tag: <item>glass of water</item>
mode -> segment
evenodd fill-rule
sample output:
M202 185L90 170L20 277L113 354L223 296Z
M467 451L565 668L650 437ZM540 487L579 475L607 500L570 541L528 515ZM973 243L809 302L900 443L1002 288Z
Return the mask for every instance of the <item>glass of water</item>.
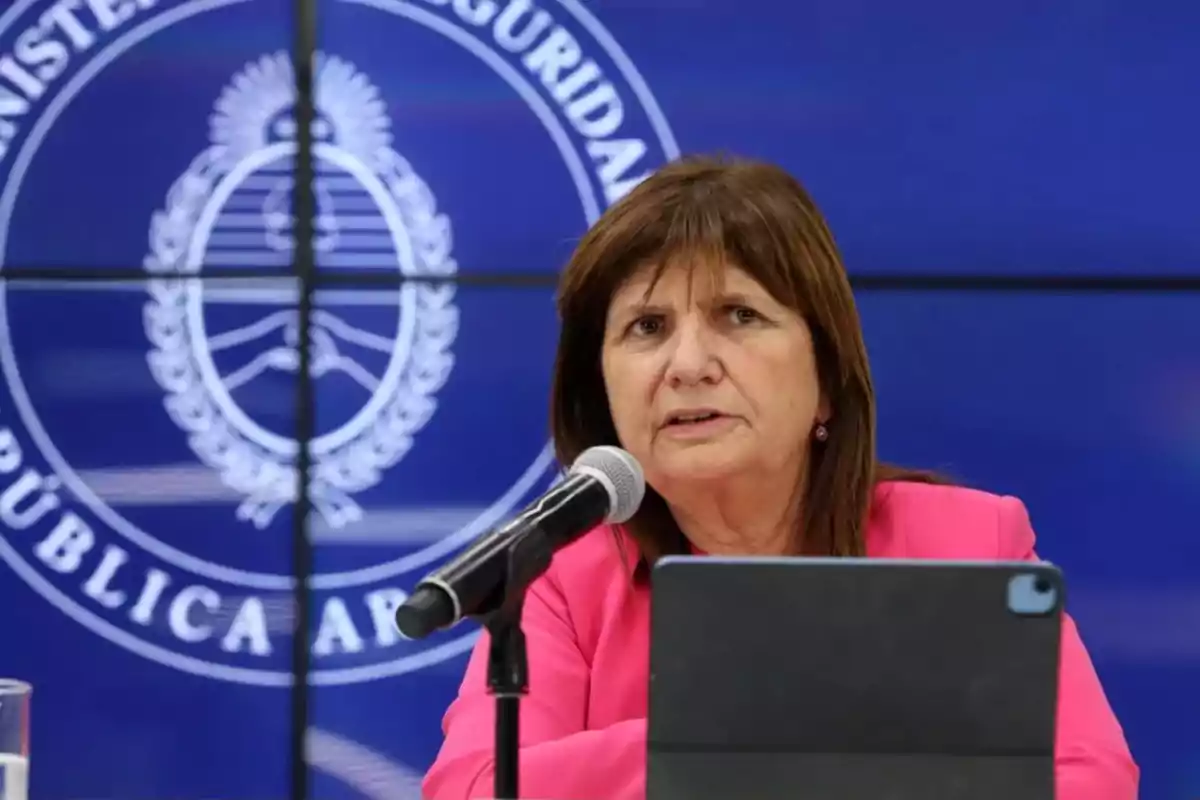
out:
M0 800L28 800L29 746L29 725L32 688L30 684L18 680L0 678Z

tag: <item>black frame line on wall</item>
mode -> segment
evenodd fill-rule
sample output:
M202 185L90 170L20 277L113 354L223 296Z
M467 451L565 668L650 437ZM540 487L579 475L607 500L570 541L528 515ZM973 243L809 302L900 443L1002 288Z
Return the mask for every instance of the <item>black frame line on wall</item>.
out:
M311 330L315 267L315 169L313 161L313 123L316 117L314 78L314 66L317 42L316 0L294 0L294 34L292 60L295 89L294 113L297 133L293 202L294 228L294 276L299 278L298 321L298 371L300 379L296 381L296 439L298 443L296 501L293 513L292 547L295 618L292 641L292 684L290 690L291 723L289 748L290 800L308 800L310 780L306 751L310 712L308 677L311 665L309 638L311 614L311 590L309 584L313 561L313 550L309 533L309 518L312 506L309 488L311 461L310 445L315 433L315 391L310 374L311 354L309 344Z
M398 273L362 270L320 270L310 267L308 280L321 285L357 286L365 288L384 288L397 287L404 283L452 283L458 286L509 288L533 287L552 288L557 286L557 273L529 271L459 273L449 277L418 276L406 277ZM0 268L0 283L83 283L104 284L146 282L156 277L138 267L107 267L99 268L40 266L32 267L14 266ZM232 268L224 266L177 277L186 281L291 281L299 283L302 278L297 272L276 268Z
M853 288L861 290L908 292L950 292L967 291L1000 292L1063 293L1148 293L1200 292L1200 267L1195 275L1173 274L1028 274L978 273L938 274L904 273L853 274L849 278Z
M1047 273L1013 274L965 272L959 273L852 273L849 280L855 289L871 291L978 292L1135 293L1200 292L1200 266L1195 274L1059 274ZM312 252L307 256L308 264L301 273L301 225L313 228L312 221L303 224L298 217L296 265L293 271L276 269L213 267L189 276L186 280L294 280L315 285L351 285L366 288L389 288L408 282L446 282L465 287L522 288L555 288L559 279L556 272L518 270L459 273L451 277L406 277L396 273L355 270L316 270ZM139 267L98 267L12 266L0 269L0 282L95 283L135 282L149 280L151 276Z

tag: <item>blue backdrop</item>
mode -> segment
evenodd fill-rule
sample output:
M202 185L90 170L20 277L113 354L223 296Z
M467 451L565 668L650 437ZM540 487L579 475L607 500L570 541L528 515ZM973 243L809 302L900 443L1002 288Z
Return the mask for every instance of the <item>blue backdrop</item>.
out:
M1200 7L1185 2L1016 4L838 2L549 0L319 0L316 151L318 289L312 341L316 407L310 757L314 798L417 798L417 781L439 746L439 716L456 689L475 632L462 628L416 645L397 639L390 612L413 582L474 535L526 503L552 480L545 415L556 326L552 282L574 239L621 192L678 152L726 150L779 161L807 184L830 219L854 275L1200 276L1194 193L1200 118L1192 101ZM288 783L297 282L289 276L292 124L291 3L284 0L120 0L88 4L18 0L0 15L0 342L0 673L35 683L33 793L38 800L286 797ZM943 470L975 485L1019 495L1030 505L1043 556L1065 567L1074 612L1144 772L1143 799L1171 800L1199 793L1200 543L1200 318L1196 294L993 291L863 290L859 297L879 394L882 456ZM543 284L384 285L394 275L545 276Z

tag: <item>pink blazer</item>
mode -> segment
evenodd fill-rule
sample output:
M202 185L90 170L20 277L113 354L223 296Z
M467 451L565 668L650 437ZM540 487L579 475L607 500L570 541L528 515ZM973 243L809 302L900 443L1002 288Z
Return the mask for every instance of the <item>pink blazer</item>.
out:
M530 694L522 701L520 778L523 797L563 800L612 800L644 798L649 636L649 590L631 586L629 565L620 558L611 528L597 528L557 554L550 569L530 588L523 619L530 671ZM962 488L908 483L883 483L876 489L866 538L869 557L999 560L1036 560L1033 531L1025 508L1019 500ZM1062 641L1056 758L1058 800L1136 800L1139 773L1073 621L1065 618ZM493 789L493 700L485 692L486 632L473 650L459 694L443 717L444 743L422 786L428 800L457 800L490 797Z

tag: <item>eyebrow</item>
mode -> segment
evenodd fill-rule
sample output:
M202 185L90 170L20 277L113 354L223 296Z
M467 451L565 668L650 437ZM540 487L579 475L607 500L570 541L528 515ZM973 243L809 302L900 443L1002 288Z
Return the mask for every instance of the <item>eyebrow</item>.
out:
M622 322L648 314L666 314L670 312L670 307L660 303L645 302L640 300L622 303L614 306L611 312L611 319Z
M723 291L714 294L707 299L707 304L713 306L719 306L731 304L752 305L764 305L773 302L768 294L754 294L738 291ZM616 303L614 310L622 316L634 313L642 314L649 313L665 313L671 311L672 305L649 301L643 296Z
M721 292L712 298L720 304L732 304L755 305L765 303L767 299L763 297L753 296L743 292Z
M770 302L767 296L752 295L744 292L720 292L708 297L706 305L719 306L731 304L760 305ZM634 301L628 301L619 305L621 312L626 313L633 311L640 313L655 312L665 312L671 310L672 305L647 301L641 299Z

